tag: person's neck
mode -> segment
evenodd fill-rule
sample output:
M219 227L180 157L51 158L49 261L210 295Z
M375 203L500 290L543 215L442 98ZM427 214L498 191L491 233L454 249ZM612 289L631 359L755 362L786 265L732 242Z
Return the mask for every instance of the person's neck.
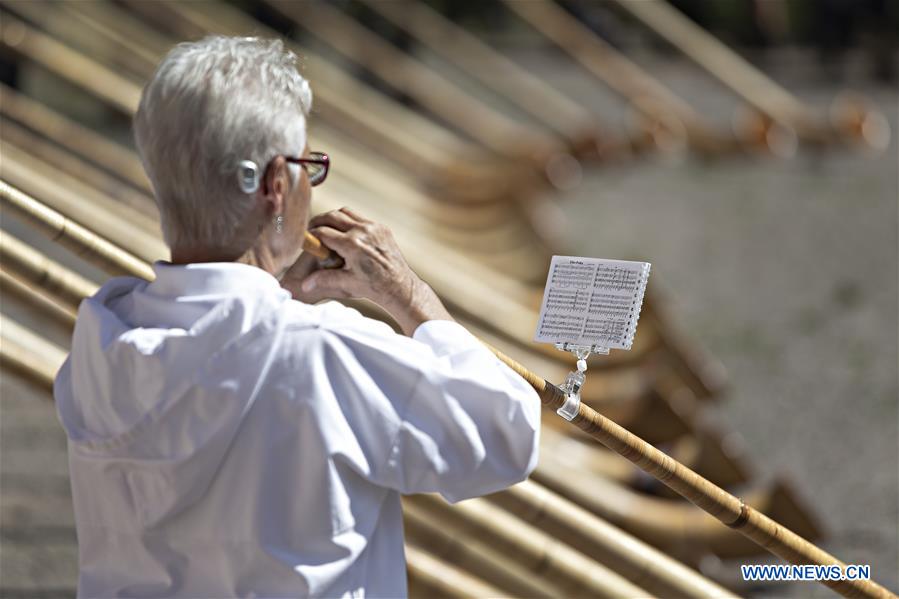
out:
M220 249L212 250L201 248L171 248L171 263L178 265L194 263L227 262L242 263L257 267L271 274L277 278L282 274L285 269L281 268L271 251L265 246L260 247L254 246L239 255Z

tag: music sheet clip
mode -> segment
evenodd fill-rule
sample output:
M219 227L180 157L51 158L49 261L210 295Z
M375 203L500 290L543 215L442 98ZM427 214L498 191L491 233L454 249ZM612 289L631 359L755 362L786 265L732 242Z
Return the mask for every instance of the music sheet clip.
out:
M629 350L632 345L651 265L649 263L566 256L553 256L548 276L535 337L535 341L553 343L557 349L573 353L577 358L577 371L569 373L561 389L566 393L566 401L556 412L569 421L577 415L580 402L580 391L586 379L587 360L591 353L607 355L611 348Z

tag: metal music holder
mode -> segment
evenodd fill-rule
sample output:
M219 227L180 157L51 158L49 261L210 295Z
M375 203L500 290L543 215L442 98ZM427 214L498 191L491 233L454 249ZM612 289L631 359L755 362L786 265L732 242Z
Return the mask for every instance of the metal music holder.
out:
M570 421L576 416L581 402L580 391L586 379L587 359L591 353L605 355L609 355L609 348L592 345L579 345L566 342L554 344L557 349L573 353L577 358L577 371L569 372L564 383L560 388L566 394L566 399L563 405L557 410L557 414Z

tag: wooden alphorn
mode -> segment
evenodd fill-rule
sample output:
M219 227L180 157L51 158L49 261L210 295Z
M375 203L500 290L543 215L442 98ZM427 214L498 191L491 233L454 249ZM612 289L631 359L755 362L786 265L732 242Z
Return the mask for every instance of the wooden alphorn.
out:
M845 564L820 548L745 503L739 498L729 493L588 406L582 401L571 423L604 445L626 458L688 500L710 514L729 527L741 533L775 555L793 564L836 565L845 568ZM544 406L556 412L566 401L566 394L562 389L539 376L488 344L484 343L500 360L523 378L534 388ZM888 598L897 596L872 580L822 580L821 582L846 597Z
M890 136L889 124L883 116L860 99L849 100L844 96L837 99L833 106L830 121L823 115L816 115L813 109L665 1L659 0L614 0L618 5L730 89L771 122L791 129L801 138L809 142L822 144L835 142L841 137L864 142L873 148L883 150Z

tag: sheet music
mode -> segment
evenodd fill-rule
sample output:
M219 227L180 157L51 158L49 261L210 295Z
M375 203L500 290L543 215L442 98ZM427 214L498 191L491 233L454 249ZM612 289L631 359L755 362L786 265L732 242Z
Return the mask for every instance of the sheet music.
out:
M608 348L631 349L650 268L650 263L565 256L554 256L551 263L535 337L536 341L553 343L566 342L581 345L595 345Z

